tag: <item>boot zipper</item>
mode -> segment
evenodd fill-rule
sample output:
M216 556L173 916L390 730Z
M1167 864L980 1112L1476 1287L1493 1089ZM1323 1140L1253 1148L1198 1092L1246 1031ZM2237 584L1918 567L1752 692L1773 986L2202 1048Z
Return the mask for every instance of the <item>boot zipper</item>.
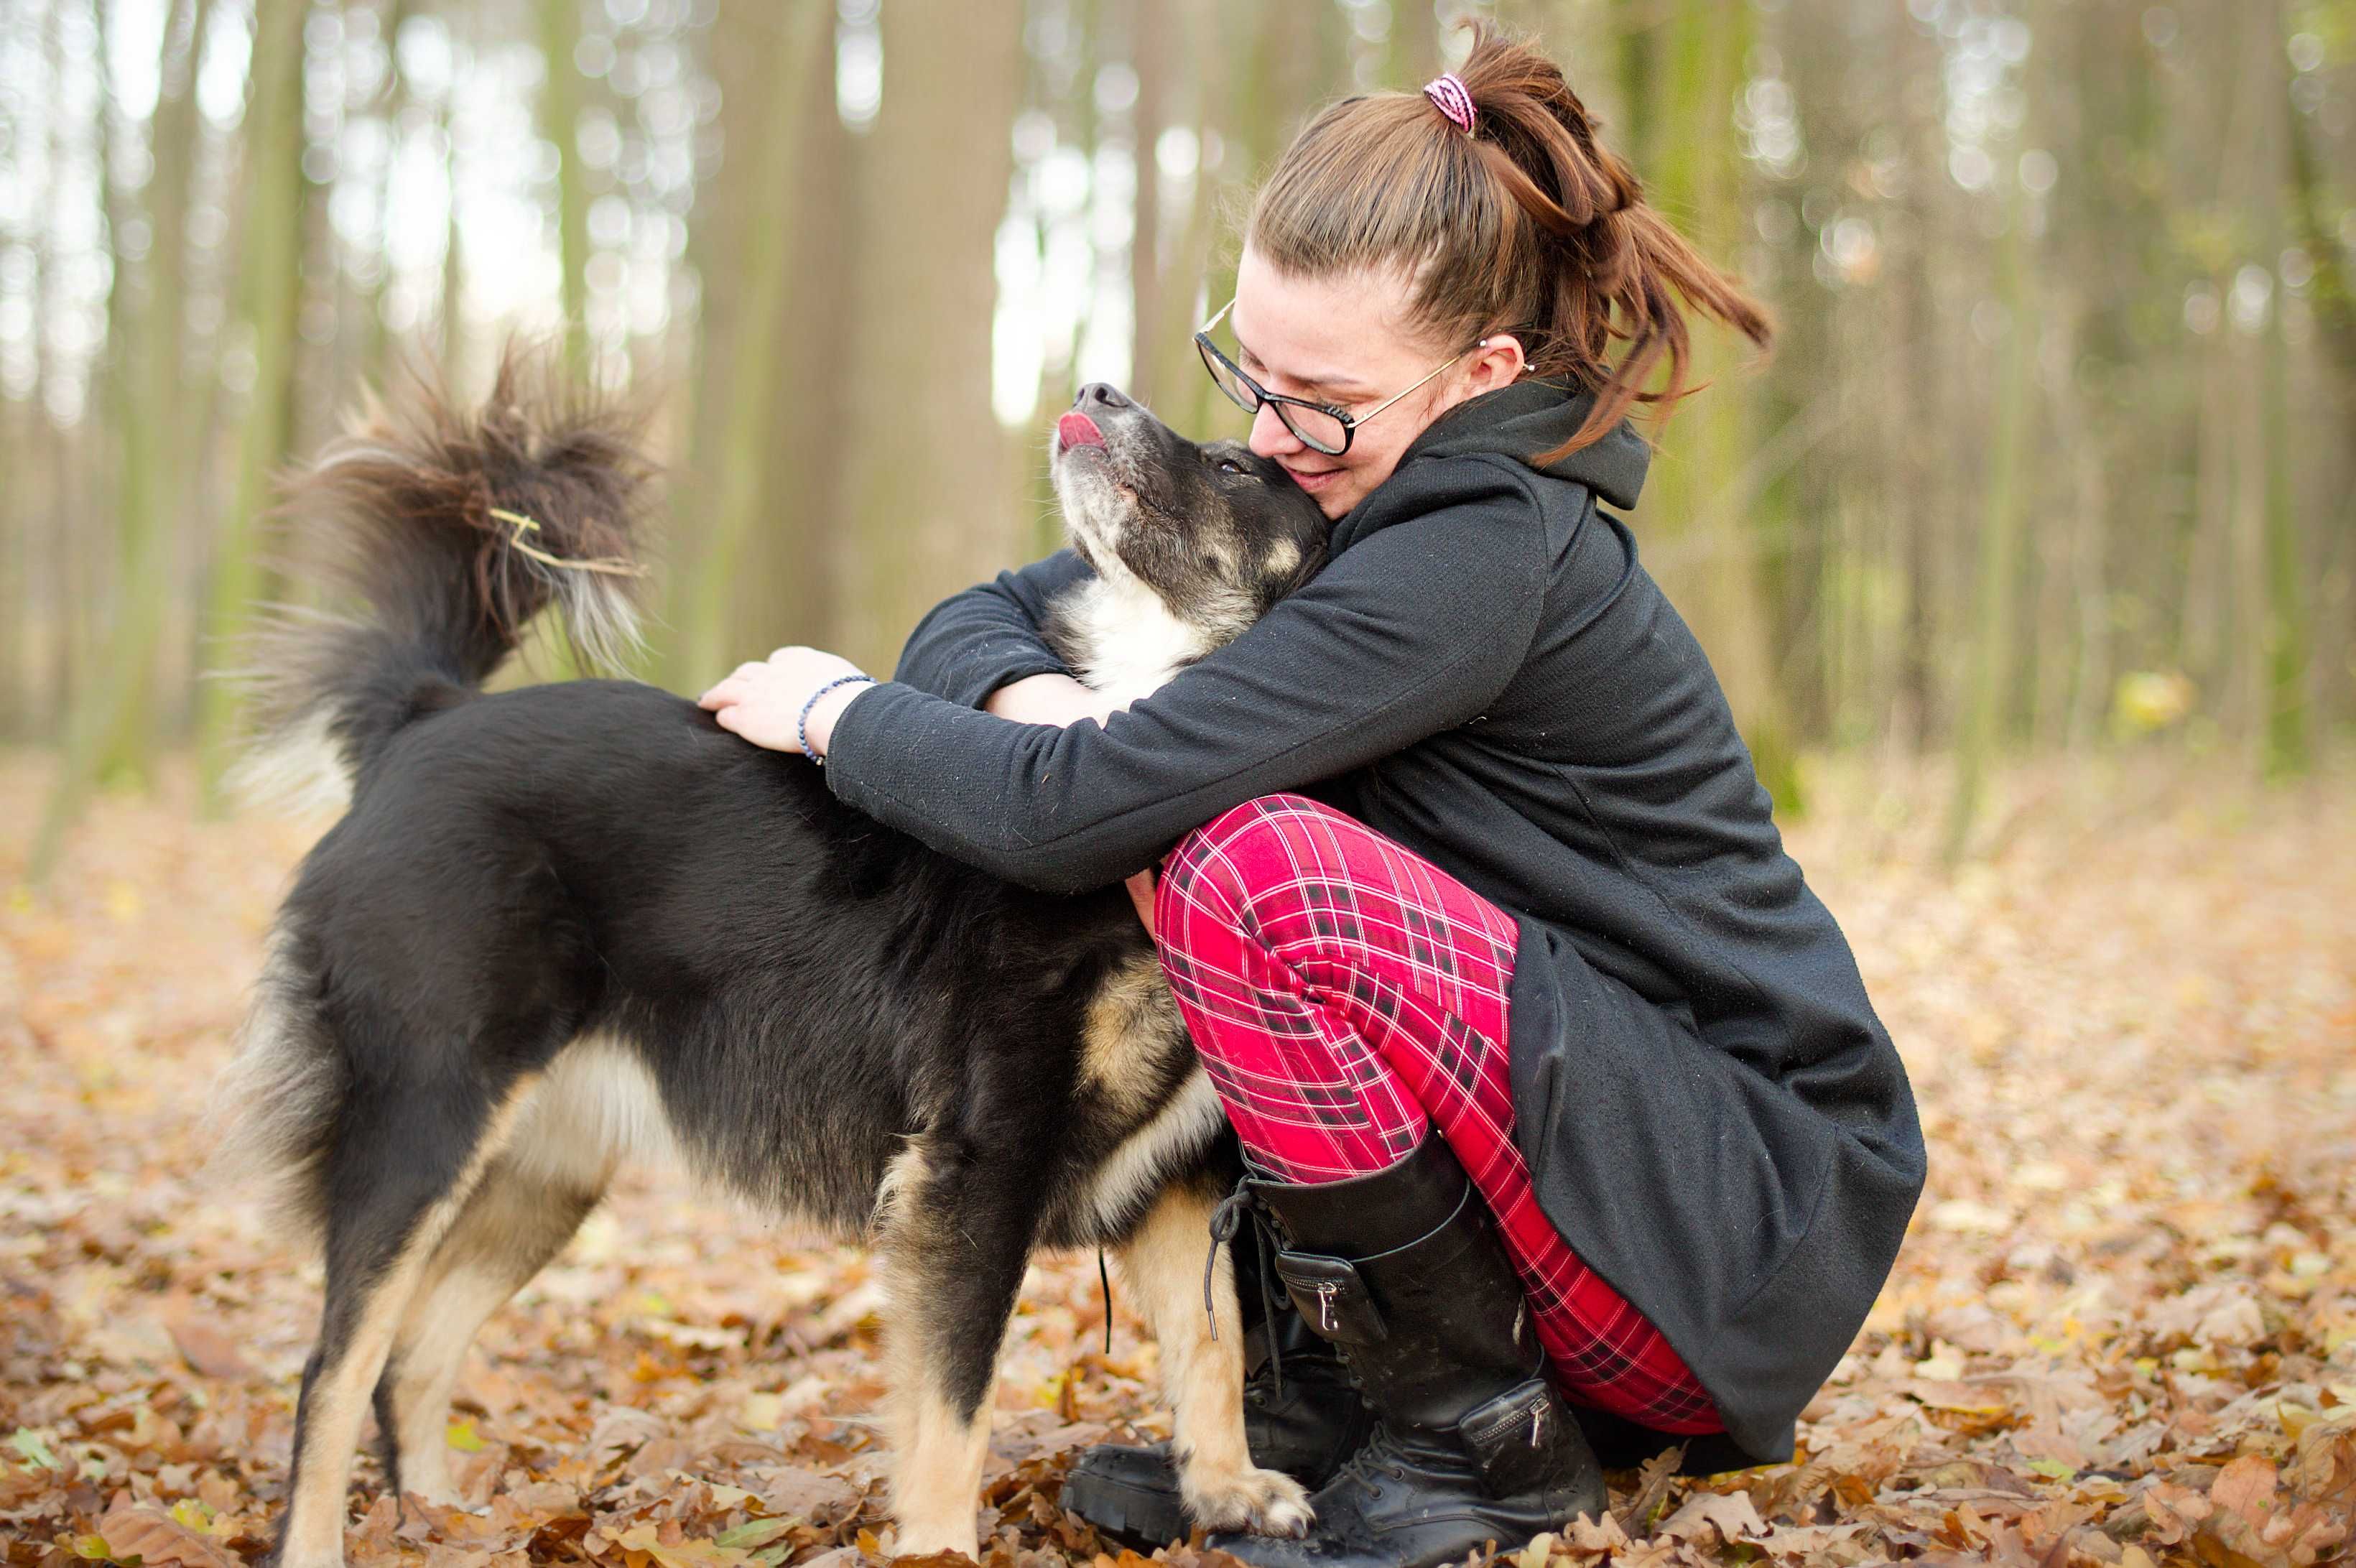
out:
M1316 1286L1320 1314L1320 1329L1330 1333L1336 1326L1333 1319L1332 1307L1339 1288L1337 1282L1321 1282Z

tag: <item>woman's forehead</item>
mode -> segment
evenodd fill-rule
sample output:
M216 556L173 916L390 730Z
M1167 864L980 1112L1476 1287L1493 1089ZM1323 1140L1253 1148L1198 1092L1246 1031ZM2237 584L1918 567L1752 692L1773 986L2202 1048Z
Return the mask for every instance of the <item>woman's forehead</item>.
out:
M1361 272L1320 278L1282 272L1247 248L1238 266L1235 304L1229 320L1239 345L1269 373L1300 384L1351 387L1378 392L1420 355L1421 349L1406 327L1410 308L1407 280L1391 272Z

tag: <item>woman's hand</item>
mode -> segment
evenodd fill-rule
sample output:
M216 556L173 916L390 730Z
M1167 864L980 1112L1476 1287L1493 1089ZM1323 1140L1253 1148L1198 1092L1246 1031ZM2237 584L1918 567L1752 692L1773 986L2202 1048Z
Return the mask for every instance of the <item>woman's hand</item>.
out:
M745 663L701 695L698 705L714 714L717 724L757 746L784 752L801 752L801 736L806 733L810 756L825 757L834 722L864 684L846 684L827 692L811 708L805 726L801 712L814 693L840 677L864 673L841 656L804 646L776 650L766 661Z
M1104 695L1066 674L1044 673L1008 682L992 693L985 703L985 712L1018 723L1064 727L1082 718L1092 718L1101 725L1119 707Z
M1125 887L1148 935L1156 935L1154 907L1157 889L1156 871L1151 866L1126 878Z

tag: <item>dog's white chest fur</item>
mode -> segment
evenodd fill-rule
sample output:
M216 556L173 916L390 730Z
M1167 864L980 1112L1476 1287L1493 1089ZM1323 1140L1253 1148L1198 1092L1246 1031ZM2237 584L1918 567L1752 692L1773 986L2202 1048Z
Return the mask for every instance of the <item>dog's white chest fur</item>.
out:
M1180 670L1210 652L1214 641L1205 628L1178 618L1157 594L1124 571L1098 576L1072 589L1057 607L1076 675L1084 684L1125 704L1146 696L1171 680Z

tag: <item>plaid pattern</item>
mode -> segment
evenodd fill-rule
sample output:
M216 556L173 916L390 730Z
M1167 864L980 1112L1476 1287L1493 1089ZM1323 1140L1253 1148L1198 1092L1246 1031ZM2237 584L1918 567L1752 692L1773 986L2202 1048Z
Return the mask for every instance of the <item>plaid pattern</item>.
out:
M1720 1431L1710 1398L1657 1330L1574 1254L1541 1212L1515 1141L1506 1046L1507 993L1518 932L1512 918L1429 862L1344 815L1301 797L1277 795L1246 802L1184 839L1164 865L1154 911L1163 965L1212 1081L1253 1163L1285 1182L1313 1183L1378 1172L1414 1150L1435 1123L1489 1206L1522 1279L1557 1381L1568 1397L1672 1434Z

